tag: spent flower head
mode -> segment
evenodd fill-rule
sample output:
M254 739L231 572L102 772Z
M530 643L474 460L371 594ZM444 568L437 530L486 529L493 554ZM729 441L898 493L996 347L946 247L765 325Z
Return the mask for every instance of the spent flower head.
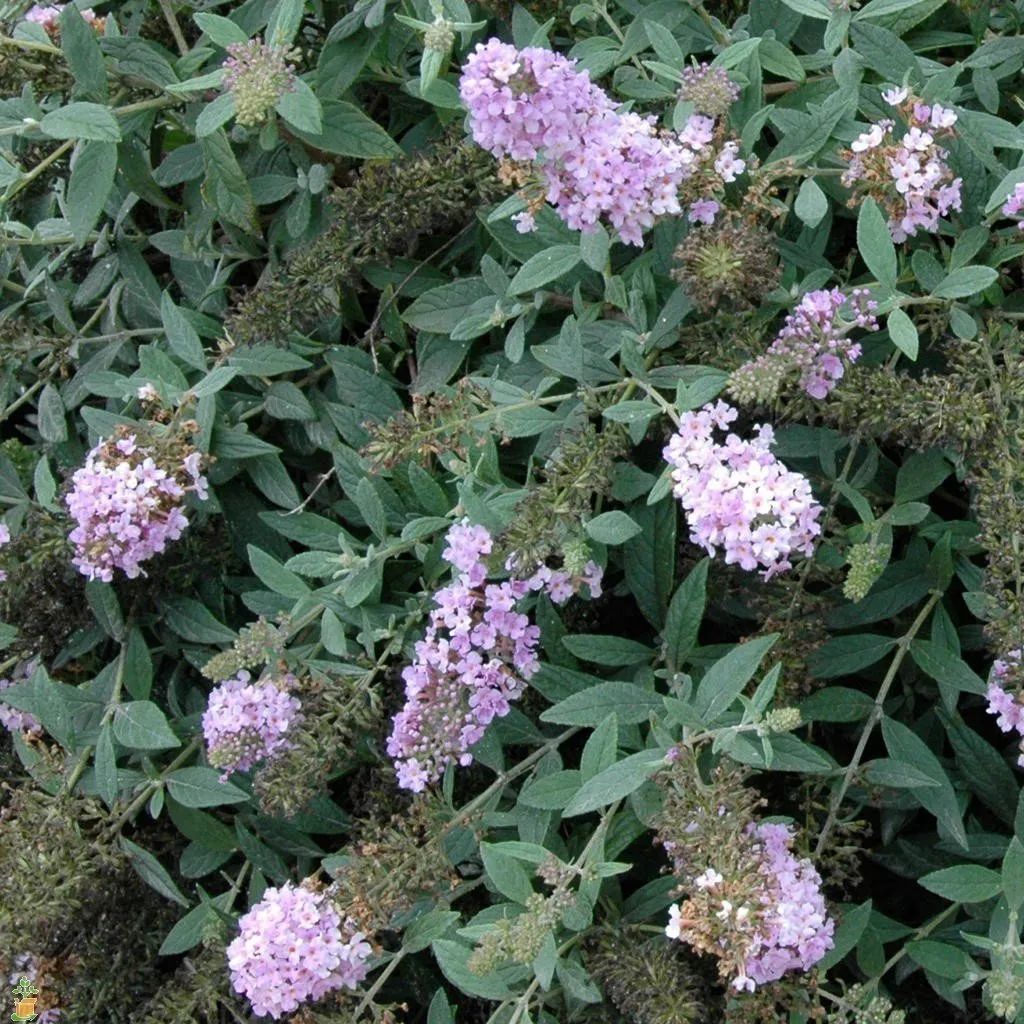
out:
M288 62L300 59L299 51L293 48L270 46L258 38L243 43L233 43L226 47L229 57L224 63L223 85L234 98L236 122L240 125L247 126L262 124L284 94L295 89L295 65Z

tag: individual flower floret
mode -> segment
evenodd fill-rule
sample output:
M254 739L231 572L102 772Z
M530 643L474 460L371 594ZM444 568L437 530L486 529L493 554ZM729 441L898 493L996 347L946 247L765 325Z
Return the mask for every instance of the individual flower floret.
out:
M764 355L738 369L733 375L731 390L741 402L769 401L775 398L783 381L791 375L798 374L800 387L812 397L820 399L828 395L849 366L860 357L861 345L850 340L849 332L856 328L876 331L879 325L873 311L878 307L866 289L854 289L849 297L838 288L808 292L801 299ZM844 322L839 316L844 306L851 307L853 318Z
M682 70L683 81L678 91L680 101L692 103L696 111L714 118L723 117L740 96L740 88L733 83L724 69L711 67L709 63L701 63L694 66L687 66Z
M485 527L459 523L450 528L442 557L458 571L456 582L435 592L430 622L423 639L415 644L415 660L402 671L406 697L405 707L395 716L386 751L395 761L399 786L419 793L439 777L449 763L468 765L473 759L468 749L478 742L493 719L504 717L539 667L536 651L541 630L515 608L530 591L546 590L554 603L564 603L585 581L593 598L600 595L601 569L589 561L580 577L541 565L527 578L487 584L488 571L484 558L492 551L493 541ZM506 570L517 570L514 559L508 560Z
M835 925L828 915L820 889L822 879L809 859L797 859L791 851L794 836L787 825L750 822L746 828L741 850L731 850L722 857L723 872L711 867L686 883L692 892L684 904L670 906L666 936L692 945L698 951L719 957L722 977L730 977L733 989L752 992L756 986L776 981L792 970L808 970L832 948Z
M765 580L791 568L790 555L813 555L815 538L820 532L821 505L814 499L808 479L782 465L770 451L775 436L769 425L755 425L756 436L748 441L731 432L721 444L713 439L714 430L725 430L739 413L722 401L682 415L679 428L662 452L671 467L675 493L687 514L692 542L702 545L713 557L721 547L727 564L737 564L747 572L763 566Z
M244 43L233 43L226 47L229 57L224 63L223 85L231 94L234 100L236 123L245 126L261 124L284 95L295 88L295 67L289 61L298 59L298 52L289 48L269 46L257 38Z
M997 659L993 664L986 693L988 701L987 712L997 716L996 724L1002 732L1016 732L1021 738L1018 766L1024 768L1024 708L1019 689L1021 661L1021 650L1014 650L1007 653L1003 659Z
M16 665L11 678L0 679L0 724L13 734L24 732L38 732L42 730L41 724L32 714L18 709L4 702L2 692L13 687L30 678L34 673L38 665L38 660L33 658L22 662Z
M894 240L901 243L921 230L932 232L938 229L939 219L952 211L961 209L961 178L955 178L947 162L948 152L936 142L942 137L951 135L958 116L952 109L923 103L904 87L883 92L883 99L898 110L907 127L906 131L898 130L895 120L884 118L853 140L849 149L840 153L849 163L840 181L856 191L849 205L854 206L866 195L872 198L889 214L889 229Z
M185 494L193 491L201 500L207 498L207 483L200 471L201 456L192 450L186 455L165 455L140 445L136 434L124 434L117 440L101 440L87 455L85 465L73 474L71 491L64 500L77 524L68 537L77 549L71 562L91 580L112 581L115 569L121 569L129 579L143 574L140 563L164 551L169 541L178 539L189 523L181 504Z
M249 999L256 1014L276 1019L297 1009L302 1003L318 1000L338 988L354 989L366 976L371 946L350 920L344 922L324 892L318 892L305 884L296 888L289 882L279 888L266 888L262 900L239 919L239 934L228 946L226 952L233 989Z
M233 678L219 685L210 693L202 724L210 764L222 770L222 781L235 771L245 771L262 761L273 758L293 745L287 733L302 721L300 700L288 693L288 687L295 684L295 677L289 674L278 680L267 679L253 683L249 671L242 670Z

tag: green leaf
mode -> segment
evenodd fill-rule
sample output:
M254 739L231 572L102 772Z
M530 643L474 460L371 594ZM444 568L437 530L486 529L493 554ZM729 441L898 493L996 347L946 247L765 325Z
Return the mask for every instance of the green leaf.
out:
M611 244L608 233L602 225L598 224L595 230L580 235L580 251L581 257L588 267L601 274L607 265Z
M226 49L230 45L239 43L244 44L248 42L249 38L242 28L228 18L210 13L193 13L193 19L204 34L216 45Z
M54 385L47 383L39 397L38 404L38 419L37 424L40 434L44 441L54 444L66 441L68 436L65 408L59 392Z
M250 798L245 792L228 782L221 782L219 772L213 768L202 766L193 766L176 769L167 776L167 785L170 795L185 807L196 808L218 806L224 804L247 802Z
M188 641L206 644L231 644L236 638L235 633L217 620L206 606L190 598L176 595L159 601L159 606L164 624L179 636Z
M72 168L67 197L67 217L77 244L85 244L99 217L112 187L118 162L117 146L112 142L87 141L82 143Z
M905 948L910 959L938 977L959 981L967 975L973 962L969 956L958 948L947 943L927 939L908 942Z
M737 646L724 657L714 663L701 680L694 699L694 709L706 725L710 725L725 711L729 708L753 677L764 657L778 639L778 634L770 634L749 641Z
M534 807L544 810L557 810L564 807L579 789L582 781L580 771L574 769L557 771L531 782L519 795L519 802L529 807Z
M895 492L895 501L900 503L918 499L929 495L949 476L953 469L947 458L937 448L911 455L900 468L897 474Z
M671 670L677 672L696 643L699 629L702 621L706 602L706 588L710 559L704 558L693 569L677 590L669 607L663 637L663 647L666 663Z
M236 348L229 358L229 365L235 368L241 375L260 377L268 377L310 368L311 362L286 349L270 345L249 345Z
M40 130L51 138L64 140L71 139L82 139L106 142L120 142L121 132L117 121L109 107L92 102L73 102L45 115L40 123Z
M574 656L597 664L609 666L624 666L633 665L650 660L654 652L646 646L626 638L608 635L583 634L562 637L562 643Z
M781 78L802 83L806 77L802 64L792 51L776 39L768 37L761 37L758 47L758 56L763 69Z
M293 41L302 21L303 13L305 9L305 0L278 0L266 29L266 37L268 44L274 47L288 47Z
M890 756L896 760L910 764L938 783L938 787L915 790L914 795L922 805L936 817L941 825L963 849L968 849L968 842L955 792L941 764L922 739L906 726L885 716L882 720L883 737Z
M934 642L915 638L910 645L911 656L920 669L936 681L957 691L984 695L987 687L985 681L972 670L962 659L942 645Z
M75 4L68 4L63 9L60 19L60 46L75 81L73 96L102 101L107 100L107 85L106 70L96 31L81 15Z
M820 679L827 679L854 674L878 661L897 645L896 639L879 635L866 633L846 636L831 637L824 645L813 652L808 659L808 666L813 676Z
M208 901L205 900L186 914L171 928L158 951L158 956L168 956L183 953L195 947L202 939L207 922L212 920L217 916L214 907L227 911L232 893L225 892Z
M625 724L638 724L646 722L652 714L664 709L663 699L660 695L631 683L619 681L608 681L572 695L542 713L540 717L543 722L563 725L596 726L611 713L616 713L619 720Z
M298 599L311 593L311 589L301 577L287 569L269 554L253 545L247 545L248 556L254 572L261 581L272 591L286 597Z
M322 103L323 115L321 131L313 133L296 127L294 131L297 136L315 148L330 153L362 159L391 159L401 156L402 152L398 146L382 128L352 104L338 100L327 100Z
M622 544L641 532L641 527L625 512L615 510L598 515L584 524L585 531L590 538L600 543L611 546Z
M448 981L467 996L497 1001L516 998L516 994L506 985L497 972L479 975L469 969L467 962L473 949L456 941L441 939L433 942L431 948L438 965Z
M480 846L481 859L486 873L499 893L516 903L525 904L534 891L528 873L517 860L497 849L491 844L483 842Z
M1016 911L1024 904L1024 846L1015 835L1011 840L1001 866L1001 878L1002 888L1007 900L1011 912Z
M114 712L113 727L115 738L125 746L135 750L151 750L172 748L181 746L180 741L170 728L163 712L157 705L149 701L134 701L120 704Z
M934 787L939 785L922 771L907 763L887 758L879 758L869 763L865 770L868 779L872 784L890 788L900 788L915 789L919 787Z
M901 309L897 308L890 312L887 321L887 326L891 339L896 347L914 362L917 358L919 349L919 338L917 328L909 316Z
M402 314L402 319L420 331L449 335L466 315L473 304L479 300L493 296L491 289L481 277L464 278L430 290L418 297Z
M202 157L205 176L201 189L202 196L226 221L238 227L251 231L258 230L258 218L248 178L240 166L225 132L218 130L198 141Z
M974 903L989 899L1002 892L1002 882L999 872L977 865L970 864L957 866L932 872L919 879L919 883L927 890L953 902Z
M897 279L897 264L896 251L884 217L873 199L867 197L862 204L858 216L856 233L858 249L866 265L879 282L891 288L895 288Z
M107 805L112 808L119 791L115 751L113 746L112 731L110 723L106 721L101 727L96 744L95 759L95 769L97 792Z
M316 419L316 413L309 401L298 386L289 381L276 381L271 384L264 397L264 405L267 413L275 419L308 422Z
M844 911L834 937L833 947L819 963L821 969L826 970L836 966L857 944L869 924L872 911L872 901L868 900L859 906Z
M512 280L509 290L509 295L518 295L539 289L563 276L577 266L581 260L580 248L575 245L554 245L533 256L521 267Z
M815 228L824 218L828 211L828 199L813 178L806 178L802 184L794 204L794 210L800 220L811 228Z
M193 326L171 299L169 292L165 291L161 297L161 320L171 351L189 366L202 371L206 371L206 359L202 344ZM222 371L226 368L217 368Z
M285 92L275 107L276 112L295 128L316 135L323 131L323 110L319 100L308 85L299 78L295 78L294 89Z
M829 21L832 16L832 10L824 0L783 0L785 6L798 13L818 20Z
M577 816L599 809L627 796L641 786L646 780L663 766L667 748L640 751L617 762L584 783L563 811L563 817Z
M160 863L154 855L127 839L122 834L119 838L119 844L128 856L132 866L148 885L166 898L186 908L190 906L189 902L176 886L168 872Z
M611 711L599 724L588 739L581 756L580 767L581 782L586 782L615 763L618 747L618 716L616 711Z
M204 106L195 123L195 135L197 139L203 139L211 135L229 121L235 114L235 106L234 97L231 92L225 92Z
M798 705L803 721L850 722L862 720L870 713L874 706L874 701L870 696L860 691L845 687L833 686L816 692Z
M940 298L955 299L968 297L984 290L998 278L998 271L990 267L976 266L966 266L954 270L939 282L932 291L933 295Z
M403 937L403 948L409 953L413 953L423 950L436 940L442 938L459 919L459 913L438 907L419 917L406 928Z

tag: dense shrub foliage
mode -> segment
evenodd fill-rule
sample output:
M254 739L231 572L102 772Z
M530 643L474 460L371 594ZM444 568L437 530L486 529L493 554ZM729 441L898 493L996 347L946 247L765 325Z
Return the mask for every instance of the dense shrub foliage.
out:
M1019 783L1024 737L1024 440L1022 6L1003 0L752 0L748 8L679 1L249 0L126 0L119 6L4 8L0 35L3 306L0 321L0 967L44 1023L212 1024L225 1021L654 1024L875 1024L1024 1020L1024 810Z

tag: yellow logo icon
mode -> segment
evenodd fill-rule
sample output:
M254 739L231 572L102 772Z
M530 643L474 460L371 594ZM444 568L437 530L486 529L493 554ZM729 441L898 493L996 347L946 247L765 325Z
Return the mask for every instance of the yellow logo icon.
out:
M34 1020L38 1016L35 1012L35 1006L39 989L32 985L27 977L22 977L12 991L18 999L15 1012L11 1017L12 1021L20 1024Z

